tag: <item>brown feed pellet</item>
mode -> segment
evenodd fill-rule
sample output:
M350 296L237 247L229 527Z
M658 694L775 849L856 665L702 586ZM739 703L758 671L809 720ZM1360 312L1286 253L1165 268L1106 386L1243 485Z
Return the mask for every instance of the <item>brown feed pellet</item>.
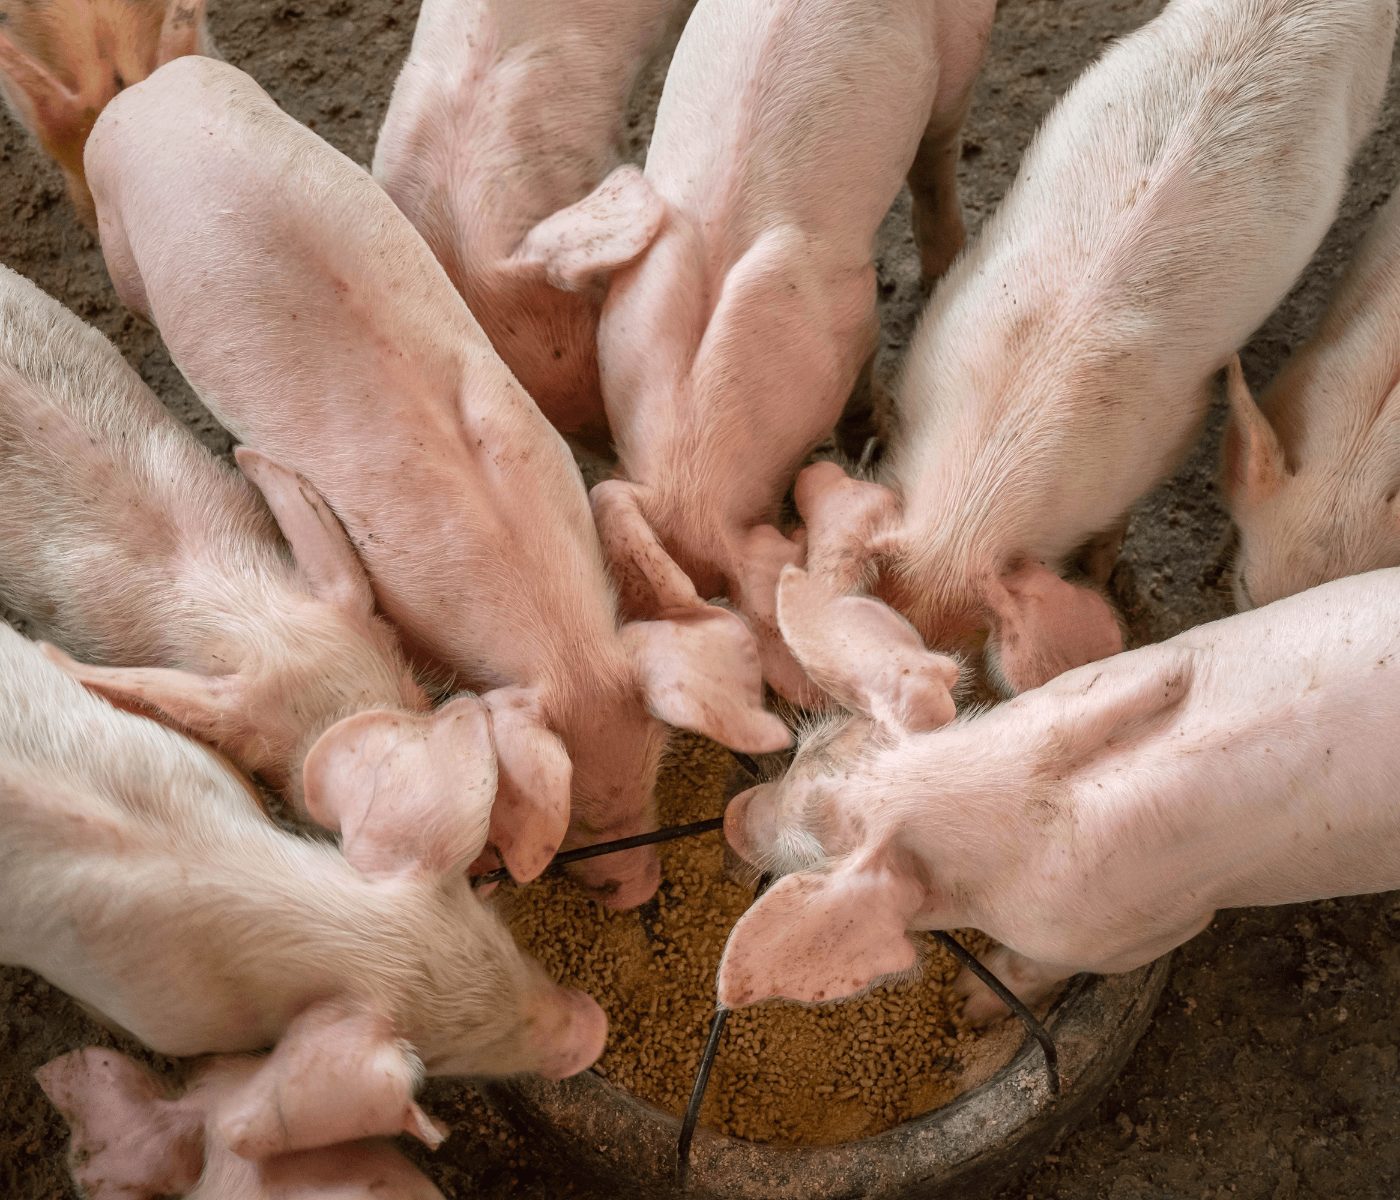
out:
M702 1125L757 1142L821 1145L867 1137L945 1103L988 1072L983 1050L1010 1053L1006 1036L983 1038L966 1025L950 988L957 966L941 947L929 947L920 977L879 988L853 1001L816 1007L771 1003L732 1014L718 1052L701 1120ZM657 900L637 911L612 914L563 877L549 876L504 899L513 929L557 979L589 990L611 1020L608 1046L597 1068L611 1082L677 1116L687 1103L714 1006L714 977L729 930L752 900L752 887L726 875L723 838L716 833L662 845L663 883ZM725 751L696 737L678 738L658 790L662 824L675 824L720 814L734 761ZM986 944L974 935L961 935L975 952Z

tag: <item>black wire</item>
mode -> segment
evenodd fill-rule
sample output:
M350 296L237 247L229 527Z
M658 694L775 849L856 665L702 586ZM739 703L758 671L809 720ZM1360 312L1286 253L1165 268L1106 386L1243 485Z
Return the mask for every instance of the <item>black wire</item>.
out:
M1051 1096L1058 1097L1061 1093L1061 1081L1059 1073L1057 1049L1050 1034L1024 1003L968 950L949 934L943 931L933 931L933 936L942 944L1001 1000L1018 1018L1039 1044L1043 1053Z
M738 751L730 750L731 755L743 770L756 780L762 780L762 773L756 760L747 754Z
M683 1117L677 1145L675 1176L677 1186L684 1191L687 1184L691 1146L720 1040L731 1010L719 1005L712 1019L706 1045L702 1053L691 1095ZM760 875L753 899L757 901L774 881L773 875Z
M1058 1097L1061 1093L1057 1049L1052 1038L1035 1016L998 978L952 936L943 931L933 931L933 936L995 993L1022 1022L1039 1044L1043 1052L1051 1096ZM683 1117L677 1147L675 1178L678 1187L685 1190L688 1178L690 1152L700 1113L720 1041L731 1010L720 1006L713 1016L689 1101ZM775 879L769 875L762 875L755 893L755 902Z
M571 863L639 847L656 844L722 829L724 820L720 817L699 821L585 847L557 854L546 868L546 872ZM500 867L473 878L474 885L479 886L502 882L510 878L508 868ZM747 754L730 750L731 754L743 770L756 780L761 779L760 769L756 761Z
M723 816L661 829L559 853L551 861L545 871L550 871L568 864L627 850L720 830L723 826ZM477 877L472 881L478 885L501 882L510 877L508 869L502 866Z
M683 1191L687 1186L691 1146L720 1040L731 1010L720 1005L713 1015L706 1044L700 1060L690 1099L684 1115L678 1140L675 1173L676 1184Z

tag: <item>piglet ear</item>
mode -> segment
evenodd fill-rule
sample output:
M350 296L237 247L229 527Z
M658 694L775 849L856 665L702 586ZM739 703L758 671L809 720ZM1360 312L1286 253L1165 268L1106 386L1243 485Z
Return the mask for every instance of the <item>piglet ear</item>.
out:
M310 1008L293 1020L272 1052L244 1084L228 1095L215 1114L215 1129L234 1154L253 1160L365 1138L408 1133L436 1149L445 1135L412 1099L422 1075L422 1064L407 1044L396 1039L387 1021L369 1013L323 1002Z
M587 197L541 221L528 233L515 257L527 270L539 271L556 288L579 292L636 259L653 241L664 219L665 206L637 167L628 165L617 168Z
M168 0L162 25L157 51L157 65L162 65L179 57L194 55L213 55L213 47L207 31L206 0Z
M203 1125L197 1112L167 1096L158 1078L149 1070L125 1056L105 1048L91 1047L56 1058L34 1072L40 1087L72 1129L69 1161L75 1183L89 1200L124 1200L144 1196L183 1195L196 1185L204 1167Z
M749 530L740 544L735 569L735 602L749 624L757 646L763 678L784 699L797 706L810 709L821 707L826 701L825 692L811 681L783 639L778 621L777 606L778 583L784 568L802 564L804 546L798 541L788 537L772 526L760 526Z
M241 684L237 675L211 676L169 668L104 667L81 663L51 644L43 643L40 648L46 657L73 679L119 708L154 717L163 723L206 740L227 740L231 720L235 720L241 708Z
M473 859L486 843L492 803L497 789L497 773L487 712L479 699L465 695L423 715L369 710L338 721L320 736L303 762L304 801L311 818L326 827L340 830L345 859L368 875L386 875L416 868L437 875Z
M624 615L630 617L647 617L694 608L703 603L690 579L672 559L655 534L641 509L636 485L620 480L608 480L595 485L590 494L590 504L603 550L619 592L619 605Z
M623 627L622 636L639 679L646 709L655 717L675 727L697 732L733 749L749 753L772 753L791 746L792 736L784 722L763 708L761 675L756 647L747 626L735 613L710 605L703 606L663 620L631 622Z
M1285 457L1274 430L1254 400L1244 376L1240 359L1236 354L1227 367L1226 391L1230 409L1224 440L1223 482L1226 498L1232 504L1253 504L1264 500L1278 488L1286 473Z
M262 494L289 545L314 597L352 615L370 616L374 611L375 603L368 577L340 522L313 486L303 477L249 446L240 446L234 451L238 466Z
M490 823L490 838L515 881L524 882L537 877L548 865L567 833L571 807L572 764L560 737L548 727L536 692L522 688L503 688L487 693L483 699L490 713L500 781Z
M849 860L827 873L803 873L787 876L756 901L732 929L718 970L718 1001L731 1009L776 997L805 1002L837 1000L868 987L882 977L914 967L917 952L906 932L924 904L924 891L916 882L890 868L879 853L857 860Z
M806 528L806 568L827 587L840 593L857 589L865 582L874 534L897 519L901 507L894 492L881 485L852 478L835 462L825 461L812 464L799 473L794 486L794 500Z
M800 568L790 567L783 572L778 591L778 619L785 640L809 676L845 707L895 730L912 733L930 730L951 721L956 713L952 693L961 672L956 660L927 650L914 627L887 605L870 597L834 595Z
M993 637L989 638L987 649L991 673L1007 693L1014 694L1037 687L1064 672L1120 652L1124 642L1115 614L1103 596L1089 588L1069 583L1041 563L1031 562L990 581L986 595L992 612Z

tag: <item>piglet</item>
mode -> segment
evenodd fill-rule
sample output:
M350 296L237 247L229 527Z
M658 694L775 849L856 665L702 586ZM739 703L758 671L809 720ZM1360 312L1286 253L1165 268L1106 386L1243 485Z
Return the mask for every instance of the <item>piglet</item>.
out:
M105 257L118 291L133 308L151 315L182 372L212 411L252 449L300 476L348 531L382 606L420 655L448 666L461 682L485 691L501 778L491 836L519 879L542 870L570 827L574 844L624 836L651 827L655 778L667 720L748 752L770 751L791 741L783 722L762 710L759 665L746 629L735 615L714 608L620 625L580 476L568 449L506 368L418 234L367 174L286 115L245 74L214 60L189 58L170 64L111 103L94 130L87 157ZM660 876L651 848L591 861L578 874L616 905L630 906L652 895Z
M215 458L167 411L106 339L22 277L0 266L0 576L0 601L36 635L57 644L49 652L74 678L123 707L139 708L222 749L237 765L281 790L298 814L342 832L346 856L373 858L386 835L405 840L476 820L460 806L461 774L477 768L483 711L477 699L463 696L432 714L387 624L376 615L369 582L339 523L301 479L253 451L240 451L240 464L261 490L292 547L290 559L253 485ZM393 805L402 824L397 832L385 828L383 808Z
M596 355L600 278L639 254L658 228L663 209L633 166L615 166L628 95L679 6L677 0L424 0L412 46L393 93L376 148L372 173L421 233L508 367L555 426L569 432L601 427L603 420ZM604 224L602 215L624 217L615 224Z
M602 1050L607 1020L591 998L556 985L517 947L498 916L475 894L465 869L485 845L495 776L486 721L479 718L476 759L458 772L461 803L475 815L472 830L455 827L436 838L437 861L404 851L399 816L388 803L369 812L387 833L375 862L354 867L333 847L281 829L259 809L249 785L211 751L154 721L115 709L58 670L33 643L0 625L0 962L33 970L84 1004L100 1019L163 1054L178 1056L273 1049L221 1111L220 1136L236 1154L257 1159L371 1135L410 1132L433 1144L441 1136L412 1101L422 1074L495 1076L534 1071L556 1079L588 1067ZM401 761L384 770L390 787L421 772L425 763Z
M868 720L880 739L850 724L819 729L804 741L788 774L735 798L725 817L728 840L747 859L785 875L735 925L719 970L719 998L734 1007L776 996L811 1002L843 997L917 963L908 931L974 927L1003 943L986 961L1027 1002L1044 998L1057 982L1079 971L1122 973L1150 961L1199 933L1217 910L1387 890L1400 886L1400 627L1400 568L1339 581L1069 673L996 708L931 731L911 733L890 717ZM995 1013L994 998L969 986L971 1016Z
M253 1058L218 1057L198 1065L182 1095L172 1098L156 1074L121 1053L92 1046L50 1061L35 1072L39 1085L73 1130L68 1159L74 1182L86 1200L138 1200L145 1197L187 1197L191 1200L349 1200L350 1196L384 1200L443 1200L441 1193L386 1140L363 1140L283 1154L260 1162L237 1156L223 1139L225 1118L261 1065Z
M767 679L794 700L804 683L776 635L773 588L782 565L800 560L800 550L769 525L803 458L833 428L877 339L874 237L907 172L915 195L916 229L926 271L940 273L964 241L955 174L961 130L995 10L994 0L880 0L700 0L682 35L664 87L644 179L665 206L663 230L635 265L615 275L598 333L603 392L623 476L593 489L593 508L628 610L643 616L693 608L702 598L724 596L746 615L759 640ZM617 238L633 224L627 205L617 201L607 216Z
M15 116L33 135L62 172L70 200L83 223L95 227L95 214L83 167L84 146L95 119L107 102L125 87L146 77L158 66L182 55L216 55L206 24L205 0L4 0L0 5L0 91Z
M1239 551L1232 584L1240 609L1260 605L1344 575L1400 564L1400 294L1400 197L1394 197L1383 207L1359 248L1313 338L1292 356L1256 407L1238 363L1229 374L1230 417L1225 440L1224 491L1239 533Z
M851 479L830 462L812 466L797 480L796 501L807 527L807 567L833 595L867 591L905 615L926 643L941 650L977 651L984 636L987 663L1004 692L1016 693L1122 648L1116 615L1098 590L1063 578L1075 556L1085 551L1104 580L1130 506L1174 470L1199 432L1216 373L1288 290L1338 209L1352 153L1373 123L1383 92L1395 26L1394 0L1173 0L1156 19L1109 49L1060 102L1028 151L1013 190L936 292L911 344L895 403L898 428L875 483ZM800 633L808 645L839 632L817 604L805 606L815 620Z

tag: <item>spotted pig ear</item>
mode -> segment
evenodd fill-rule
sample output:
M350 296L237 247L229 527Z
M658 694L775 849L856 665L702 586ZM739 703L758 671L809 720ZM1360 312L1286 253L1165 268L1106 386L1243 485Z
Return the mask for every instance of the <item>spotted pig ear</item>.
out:
M194 1106L169 1098L160 1080L150 1070L122 1054L102 1047L87 1047L52 1060L34 1072L38 1084L72 1129L69 1160L75 1182L86 1196L120 1198L184 1194L196 1186L204 1166L202 1117Z
M665 216L665 205L636 166L624 165L611 172L589 196L541 221L526 236L516 257L524 267L541 272L551 285L564 290L581 291L641 256L655 237Z
M916 947L906 933L924 904L924 888L889 865L881 852L873 855L843 861L825 873L798 873L784 878L756 901L733 928L718 971L718 1001L731 1009L773 998L818 1002L840 999L866 988L883 977L911 969L917 961Z

